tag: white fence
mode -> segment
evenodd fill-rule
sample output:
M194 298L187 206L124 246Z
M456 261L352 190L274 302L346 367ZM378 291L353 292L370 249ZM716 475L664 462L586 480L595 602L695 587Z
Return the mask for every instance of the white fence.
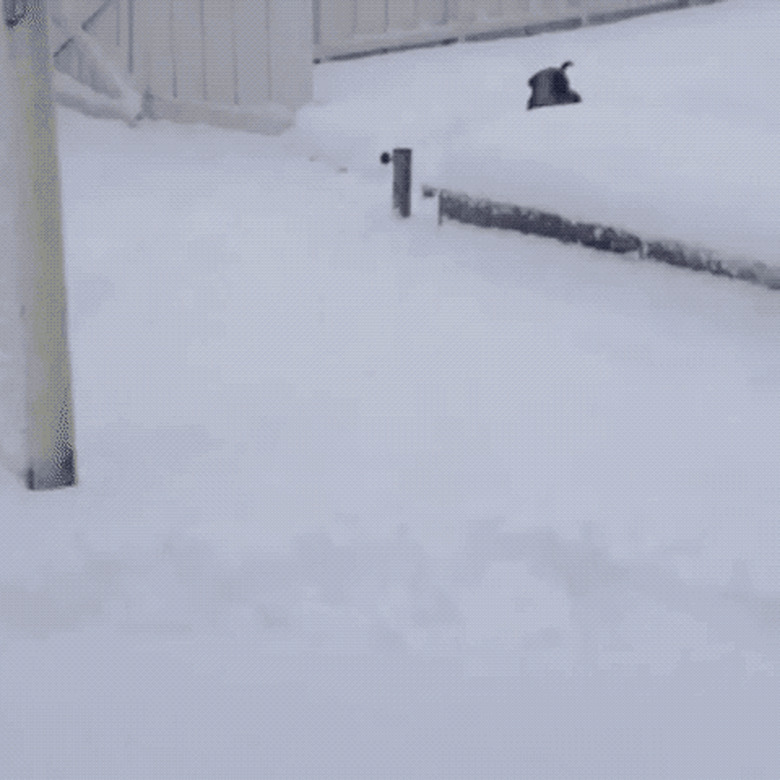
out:
M290 123L293 110L310 100L312 87L312 0L54 0L51 7L58 44L54 53L57 68L101 92L111 94L110 72L121 74L131 88L144 97L144 110L148 115L187 120L214 121L219 124L252 124L252 118L267 125ZM95 46L105 62L96 63Z
M314 61L449 41L527 34L549 29L575 27L630 15L715 1L711 0L47 0L53 24L52 42L56 68L111 99L107 111L132 121L138 115L214 123L275 133L292 123L295 109L311 100L313 84L312 66ZM57 95L78 102L81 97L70 88ZM95 108L95 100L88 95L84 101Z
M515 34L527 34L548 29L572 27L658 10L684 7L714 0L313 0L314 53L317 60L333 58L444 41L469 40Z

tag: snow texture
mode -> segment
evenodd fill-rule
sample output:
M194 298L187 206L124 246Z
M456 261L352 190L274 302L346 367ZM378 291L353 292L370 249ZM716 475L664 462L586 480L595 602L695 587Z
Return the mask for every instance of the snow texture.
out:
M780 8L768 0L743 0L535 38L461 45L317 66L315 102L300 113L297 127L273 138L161 121L128 126L59 109L79 486L32 494L9 472L0 473L0 776L10 778L452 778L771 778L780 775L779 705L780 587L777 466L780 437L780 314L776 291L537 238L437 222L435 202L415 195L411 219L392 217L389 172L378 156L397 145L414 148L415 184L456 185L577 217L622 220L630 227L764 256L776 242L778 102L768 98L767 82L780 76L775 48ZM526 113L527 75L569 58L583 105Z

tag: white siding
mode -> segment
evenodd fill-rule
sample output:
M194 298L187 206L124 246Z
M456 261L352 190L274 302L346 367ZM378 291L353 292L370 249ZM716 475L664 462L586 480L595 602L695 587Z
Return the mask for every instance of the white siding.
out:
M236 23L236 57L238 61L238 89L240 104L258 104L273 98L273 63L270 24L270 7L267 0L241 0L243 5L236 17L241 19L241 23ZM298 105L291 94L289 105ZM307 67L305 71L307 77L311 79L311 70Z
M267 35L271 41L270 49L271 55L271 94L274 101L295 108L300 107L311 100L313 83L312 8L311 0L265 0L270 9ZM242 13L246 15L248 6L255 5L259 0L237 0L243 7Z
M107 60L120 69L135 90L146 97L146 106L150 114L197 121L199 113L209 121L228 122L242 114L265 111L277 121L311 99L313 58L312 41L312 0L107 0L52 0L52 12L67 16L70 28L83 28L98 43ZM93 87L100 81L89 69L98 70L80 54L77 40L68 51L58 54L58 67ZM69 39L60 31L62 42Z
M174 97L187 100L204 100L202 31L199 13L193 13L192 4L186 0L172 0L170 7L172 18L170 23L173 54L173 66L175 74L175 92Z
M573 26L651 10L692 5L707 0L569 0L313 0L315 5L314 22L315 56L318 60L410 45L473 37L530 32L549 26L560 25Z

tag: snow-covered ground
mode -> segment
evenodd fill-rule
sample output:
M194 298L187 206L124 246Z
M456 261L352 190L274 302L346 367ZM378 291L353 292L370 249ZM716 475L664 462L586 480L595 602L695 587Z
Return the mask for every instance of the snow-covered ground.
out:
M418 179L474 195L552 210L570 218L615 225L651 237L669 237L780 266L776 205L780 199L780 156L776 152L780 112L771 90L780 80L777 33L780 28L780 5L769 0L730 0L715 8L695 7L669 15L664 12L609 25L516 40L465 46L453 54L436 49L393 56L398 66L388 69L382 57L351 65L321 65L329 79L318 93L330 110L310 110L300 123L317 134L325 115L332 135L322 143L335 158L350 156L368 167L375 158L375 142L413 146ZM567 60L575 62L568 74L583 103L527 112L528 77L538 70Z
M297 128L275 139L203 128L147 123L132 129L59 111L80 486L31 495L10 472L1 474L3 544L0 548L0 778L464 777L767 778L780 775L780 577L778 535L780 428L780 299L777 292L701 274L504 233L436 223L434 202L416 197L410 221L391 216L389 175L378 154L397 145L414 146L417 178L567 212L598 206L648 221L638 226L676 237L686 215L706 244L757 254L772 246L780 108L754 80L780 77L774 46L780 15L770 0L734 1L569 33L433 49L317 67L316 103L301 112ZM528 74L569 58L583 105L525 113ZM546 189L525 188L528 169L548 172ZM704 233L703 193L715 221ZM638 201L625 200L629 178Z

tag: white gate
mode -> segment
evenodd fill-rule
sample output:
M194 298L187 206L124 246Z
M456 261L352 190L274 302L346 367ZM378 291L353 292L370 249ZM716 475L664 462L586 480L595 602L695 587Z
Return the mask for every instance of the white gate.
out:
M291 124L294 110L310 100L312 87L312 0L53 0L52 17L59 30L58 46L54 52L56 67L95 89L116 98L122 81L144 99L143 111L147 115L190 121L202 121L273 131Z

